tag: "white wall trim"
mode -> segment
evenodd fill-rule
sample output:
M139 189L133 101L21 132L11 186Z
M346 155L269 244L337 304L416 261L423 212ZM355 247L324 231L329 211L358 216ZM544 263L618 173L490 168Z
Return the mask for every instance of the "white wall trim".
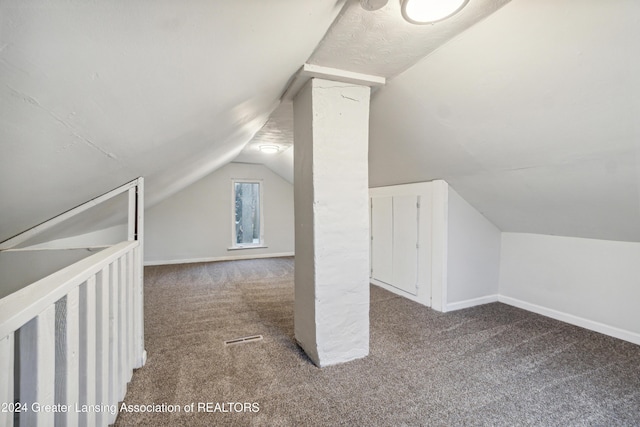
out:
M88 201L39 224L6 240L0 242L0 250L8 249L26 241L42 232L51 228L60 223L93 207L122 193L138 186L143 178L139 177L123 185L94 198Z
M639 345L640 345L640 334L611 326L562 312L506 296L498 295L498 301L519 308L545 316L567 323L594 331Z
M385 77L354 72L312 64L305 63L298 71L286 89L282 99L285 100L293 100L311 78L317 78L346 83L367 86L374 88L385 85L386 81Z
M240 250L251 249L263 249L268 248L268 246L261 244L257 245L250 245L240 246L228 247L227 250L230 251Z
M259 254L238 255L202 258L181 259L171 260L163 260L145 261L144 265L147 266L168 265L177 264L198 263L205 262L226 261L252 259L286 257L294 256L294 252L285 252L283 253Z
M447 276L448 266L448 216L448 184L442 180L432 181L432 198L431 202L432 210L431 216L432 220L431 229L432 249L431 258L431 307L437 311L446 311L447 303L447 292L448 280Z
M448 303L443 311L443 312L447 312L459 310L472 307L495 302L499 302L500 295L496 294L466 300L458 302Z

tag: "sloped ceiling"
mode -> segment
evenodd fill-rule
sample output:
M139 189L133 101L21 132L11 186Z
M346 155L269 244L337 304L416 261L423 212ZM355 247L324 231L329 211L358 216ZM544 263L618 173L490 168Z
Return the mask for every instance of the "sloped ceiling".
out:
M106 2L81 1L3 0L0 11L0 241L140 175L147 177L147 200L152 204L232 160L264 163L285 178L291 180L290 106L278 102L290 79L304 62L391 78L372 98L370 134L370 184L376 186L445 178L466 199L503 230L622 240L640 241L640 131L638 126L640 86L640 3L633 0L606 2L595 0L471 0L459 15L435 25L411 26L400 18L398 1L391 0L380 11L363 11L357 0L335 1L302 0L185 2L141 0ZM284 144L280 155L261 161L255 150L257 142L276 138Z
M613 2L557 0L515 0L511 2L470 2L463 12L440 25L421 27L399 21L399 2L390 2L377 12L366 12L354 2L347 4L308 62L387 77L387 84L372 96L370 127L370 185L377 186L445 179L468 201L504 231L522 232L640 242L640 17L640 3L630 0ZM292 163L278 162L281 176L292 167Z
M0 3L0 242L138 176L147 177L147 198L152 204L232 160L269 118L289 80L321 40L343 5L342 0L204 1L147 0L95 2L85 1L5 0Z
M400 0L389 0L384 7L373 11L365 10L358 1L348 2L311 57L308 62L317 65L384 77L390 79L396 76L467 29L481 21L509 2L511 0L471 0L462 10L445 20L429 25L417 25L409 23L402 18Z
M410 67L418 61L473 25L481 21L509 2L509 0L472 0L458 13L446 20L432 25L418 25L410 24L402 18L400 0L370 2L363 0L364 4L377 4L381 6L375 10L362 6L359 0L348 0L345 5L317 47L306 62L310 64L387 78L393 78ZM290 102L285 101L274 112L267 123L244 149L235 161L252 163L262 163L290 182L293 182L293 154L290 148L293 143L293 110ZM282 148L278 155L267 155L259 153L259 146L264 144L276 144Z
M376 186L444 178L469 202L504 231L525 232L640 242L640 3L632 0L611 2L596 1L515 0L447 44L389 83L373 97L370 125L370 183Z
M280 176L289 182L293 183L293 105L291 101L284 101L273 112L266 123L254 136L241 152L234 160L235 162L263 164ZM261 145L272 145L280 148L278 153L267 154L260 151Z

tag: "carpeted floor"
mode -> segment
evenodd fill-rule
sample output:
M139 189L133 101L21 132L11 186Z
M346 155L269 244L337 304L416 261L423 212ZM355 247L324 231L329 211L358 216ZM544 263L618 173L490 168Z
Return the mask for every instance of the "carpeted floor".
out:
M145 268L145 328L148 359L146 366L136 371L125 399L126 405L180 404L180 412L133 413L120 412L116 426L178 426L449 426L453 425L530 426L640 426L640 347L499 303L442 314L373 286L371 290L371 329L370 354L367 358L323 369L315 367L293 341L293 258L272 259L154 267ZM261 334L264 340L225 347L225 339ZM245 406L227 402L249 403L250 412L235 412Z

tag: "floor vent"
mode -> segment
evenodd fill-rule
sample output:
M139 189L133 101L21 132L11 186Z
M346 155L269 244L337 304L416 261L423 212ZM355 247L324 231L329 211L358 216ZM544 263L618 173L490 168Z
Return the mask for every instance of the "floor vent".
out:
M230 340L224 341L225 346L240 344L251 342L259 341L263 339L263 335L255 335L253 336L243 337Z

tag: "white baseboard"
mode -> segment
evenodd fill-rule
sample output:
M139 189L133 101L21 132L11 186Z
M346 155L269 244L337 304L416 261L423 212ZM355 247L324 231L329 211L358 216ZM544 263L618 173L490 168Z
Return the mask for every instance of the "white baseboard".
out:
M443 312L447 312L459 310L476 306L495 302L499 302L499 296L496 294L467 300L453 303L448 303L443 311Z
M620 339L639 345L640 345L640 334L618 328L576 316L527 302L513 298L500 295L498 301L503 303L529 311L567 323L597 332Z
M238 260L255 259L266 258L287 257L294 256L294 252L287 252L283 253L259 254L234 255L217 257L215 257L169 260L163 260L145 261L143 266L169 265L176 264L201 263L204 262L227 261Z

